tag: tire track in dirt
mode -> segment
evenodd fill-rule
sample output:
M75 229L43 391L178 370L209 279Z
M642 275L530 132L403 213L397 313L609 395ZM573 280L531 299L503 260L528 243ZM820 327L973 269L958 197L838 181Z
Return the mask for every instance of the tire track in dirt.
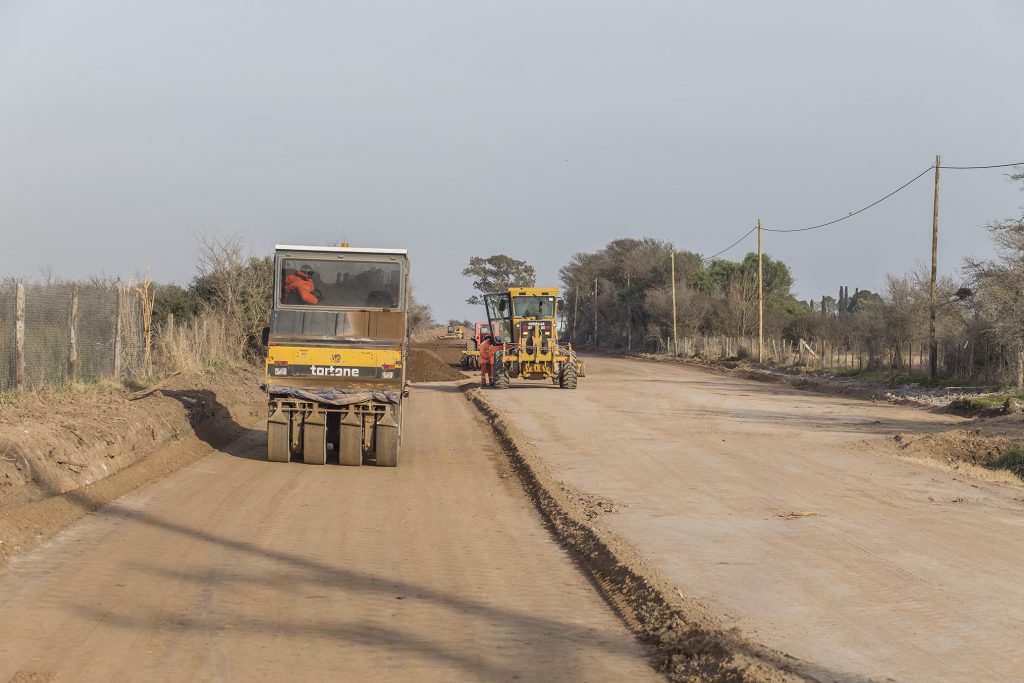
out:
M748 640L734 629L728 629L702 605L684 596L655 568L643 559L634 547L596 521L599 515L590 510L590 497L575 491L555 479L541 460L527 445L528 439L495 410L480 389L470 389L465 394L486 418L524 488L554 535L572 554L598 587L605 598L649 651L659 669L673 681L722 680L762 683L809 680L795 673L791 657Z

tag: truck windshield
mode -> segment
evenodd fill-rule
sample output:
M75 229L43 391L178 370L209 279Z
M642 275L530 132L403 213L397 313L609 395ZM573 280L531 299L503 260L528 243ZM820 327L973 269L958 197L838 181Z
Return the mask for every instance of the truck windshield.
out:
M555 297L549 296L512 296L514 316L518 318L529 317L538 318L554 316L555 302Z
M313 259L306 258L282 258L280 262L280 305L335 307L365 309L396 309L401 307L402 267L399 262Z

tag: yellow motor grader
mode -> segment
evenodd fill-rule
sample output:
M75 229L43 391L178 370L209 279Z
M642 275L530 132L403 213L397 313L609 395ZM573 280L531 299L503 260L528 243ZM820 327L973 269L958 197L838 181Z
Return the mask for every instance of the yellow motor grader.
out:
M576 389L579 377L584 377L584 364L577 357L570 343L560 344L558 340L558 288L510 288L507 292L485 295L485 305L491 332L500 341L494 359L494 388L507 389L512 379L539 380L549 379L562 389Z
M287 463L296 454L307 464L326 464L330 450L336 451L339 464L357 466L370 459L378 466L397 467L401 440L405 369L409 345L407 320L409 261L406 250L277 245L274 260L274 296L269 328L264 332L267 351L265 389L268 401L268 460Z

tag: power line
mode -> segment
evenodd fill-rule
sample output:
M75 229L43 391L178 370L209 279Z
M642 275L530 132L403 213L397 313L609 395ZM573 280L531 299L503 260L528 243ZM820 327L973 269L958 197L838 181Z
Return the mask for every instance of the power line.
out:
M844 216L820 224L799 228L780 229L774 228L762 228L764 232L783 233L803 232L819 229L833 225L849 219L878 205L905 189L931 171L935 169L935 165L931 165L913 178L877 200L863 207ZM963 166L954 166L940 165L939 169L962 170L969 170L1003 168L1018 166L1024 166L1024 161L1006 164ZM732 249L757 230L756 225L727 247L710 256L702 258L702 262L707 262L719 256Z
M764 232L784 233L801 232L814 230L830 226L849 219L874 207L888 199L909 186L934 169L934 165L927 168L913 178L889 193L877 200L861 208L842 217L819 224L801 228L779 229L763 228Z
M756 225L734 242L724 249L710 256L702 258L702 262L707 262L723 254L739 244L747 237L757 230Z
M1015 162L1015 163L991 165L965 166L954 166L940 165L939 169L964 170L985 169L1004 168L1024 165L1024 162Z

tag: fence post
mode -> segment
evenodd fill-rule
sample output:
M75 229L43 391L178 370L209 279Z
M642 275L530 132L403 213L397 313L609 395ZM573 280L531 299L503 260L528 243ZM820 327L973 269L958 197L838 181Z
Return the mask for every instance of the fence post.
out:
M71 302L71 311L69 335L69 351L68 364L69 378L72 383L78 380L79 367L77 335L77 328L79 301L79 285L75 284L72 289Z
M121 375L121 357L122 335L122 322L121 317L122 295L123 287L118 282L116 294L115 315L114 352L113 367L113 375L115 379L120 379Z
M16 285L15 318L15 385L16 389L20 390L24 388L25 380L25 361L24 348L25 326L25 291L24 284L20 282Z

